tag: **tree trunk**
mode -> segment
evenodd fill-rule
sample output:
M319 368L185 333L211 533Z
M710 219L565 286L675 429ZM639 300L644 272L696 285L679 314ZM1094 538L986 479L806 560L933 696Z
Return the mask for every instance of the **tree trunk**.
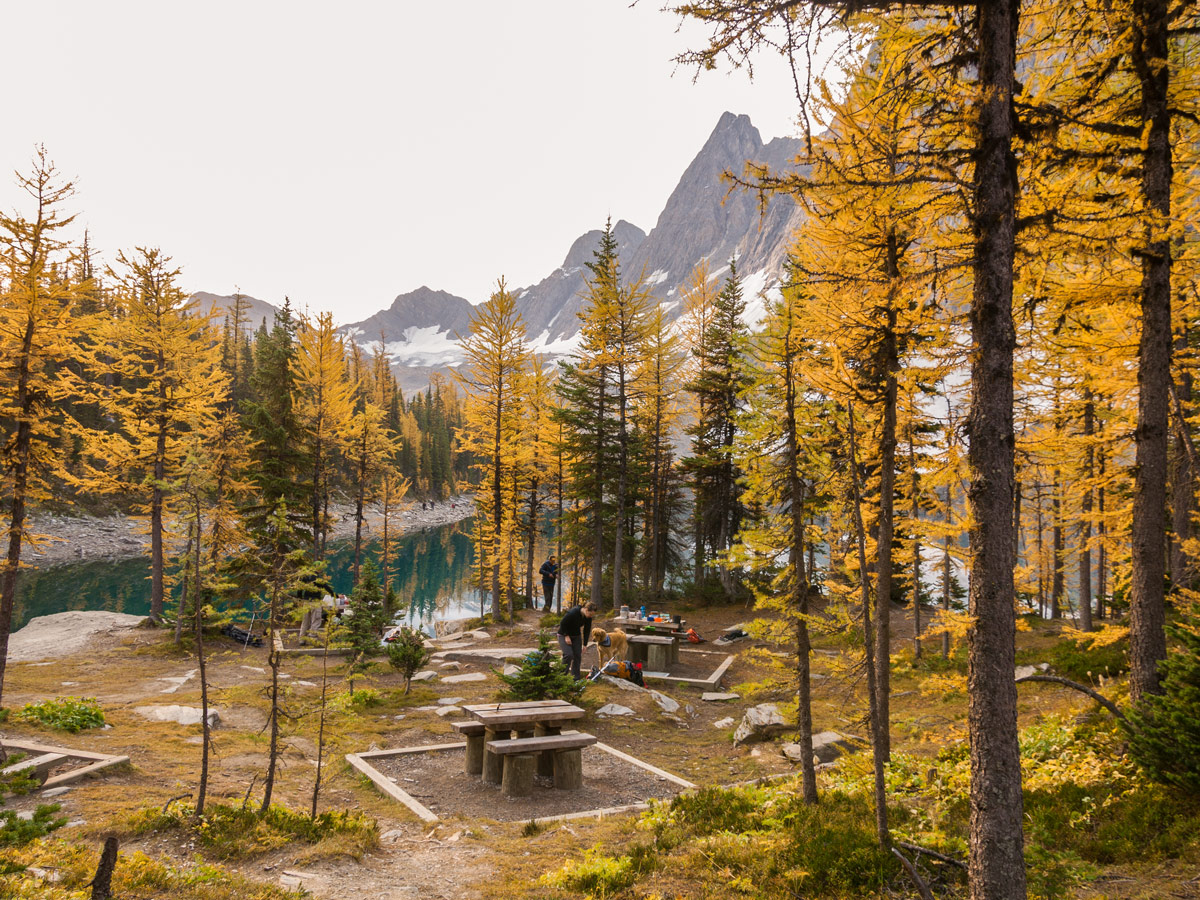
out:
M974 280L970 316L973 346L971 369L972 401L968 425L969 443L971 530L970 612L974 621L968 640L968 720L971 766L969 845L969 893L971 900L1025 900L1026 878L1023 851L1023 808L1016 708L1012 514L1014 490L1013 359L1015 344L1012 309L1015 227L1016 165L1011 146L1014 124L1012 103L1019 10L1018 0L995 0L978 5L979 116L975 150Z
M1192 536L1192 520L1195 491L1195 472L1186 441L1189 428L1186 418L1190 413L1193 389L1193 378L1190 368L1181 368L1177 390L1178 407L1176 418L1178 437L1173 458L1171 477L1172 487L1172 529L1173 539L1171 547L1170 570L1173 589L1192 591L1196 586L1194 564L1185 546ZM1176 339L1175 349L1182 354L1187 350L1189 334L1186 325Z
M29 465L32 449L32 422L30 416L32 404L29 388L32 343L37 319L31 316L26 322L21 355L14 363L17 373L17 387L14 408L20 410L12 450L12 491L9 503L9 540L0 593L0 703L2 700L17 578L20 565L29 477Z
M202 752L200 778L195 813L199 817L204 813L209 775L209 768L211 745L211 724L209 720L209 699L207 687L206 662L203 629L204 625L203 612L204 605L201 584L201 515L199 494L193 493L193 515L196 525L195 553L193 559L194 593L194 626L200 690L201 694L202 730Z
M861 612L863 623L863 640L868 698L868 711L872 747L877 840L884 850L890 847L886 790L884 749L883 745L885 725L879 710L876 680L875 640L872 631L869 574L865 549L866 541L861 509L862 501L858 471L853 404L848 404L848 431L850 458L849 462L852 486L852 517L856 535L861 593Z
M1085 632L1093 631L1092 612L1092 565L1091 548L1094 471L1094 405L1090 389L1084 387L1083 434L1086 444L1084 459L1084 474L1085 488L1081 501L1079 547L1079 599L1080 629Z
M877 703L881 728L879 749L885 761L890 760L890 612L893 572L895 472L898 355L896 331L896 312L893 304L889 302L886 327L881 348L881 364L884 386L881 431L879 447L880 465L880 497L876 564L877 578L875 601L876 612L875 653ZM895 235L892 230L888 236L888 275L890 279L899 279L898 264L896 260Z
M1169 132L1168 92L1170 69L1168 49L1168 0L1133 0L1133 67L1140 83L1143 132L1142 189L1145 245L1141 251L1142 274L1138 380L1138 403L1131 538L1132 560L1130 635L1130 691L1132 700L1160 691L1158 665L1166 655L1164 598L1168 397L1171 357L1171 248L1168 235L1173 160Z
M913 551L913 591L912 595L914 638L914 659L920 659L922 655L921 626L922 570L921 563L921 547L919 529L920 508L919 503L919 480L916 464L913 428L910 422L908 435L909 441L911 484L911 520Z

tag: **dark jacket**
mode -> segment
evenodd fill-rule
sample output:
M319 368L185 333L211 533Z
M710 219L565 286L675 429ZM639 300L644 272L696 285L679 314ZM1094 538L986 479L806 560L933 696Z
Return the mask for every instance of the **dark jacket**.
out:
M548 560L542 564L539 570L541 576L544 583L555 583L558 573L558 565Z
M582 606L574 606L564 614L558 629L558 634L578 639L582 636L582 644L586 645L589 639L593 621L583 613Z

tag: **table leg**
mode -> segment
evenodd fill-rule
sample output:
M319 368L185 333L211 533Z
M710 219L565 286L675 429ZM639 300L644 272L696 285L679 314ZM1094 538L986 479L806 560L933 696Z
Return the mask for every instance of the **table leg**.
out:
M484 734L485 748L482 776L482 780L486 783L498 785L502 784L503 768L503 756L491 752L486 749L486 742L496 740L507 740L511 735L511 730L507 728L496 729L487 727Z
M538 753L537 774L552 778L554 774L554 751L545 750ZM535 729L535 736L546 736L557 735L561 733L561 726L554 724L538 724Z

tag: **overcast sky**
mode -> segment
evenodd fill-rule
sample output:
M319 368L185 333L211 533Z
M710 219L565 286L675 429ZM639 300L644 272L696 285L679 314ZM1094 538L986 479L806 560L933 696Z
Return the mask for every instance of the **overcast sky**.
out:
M4 4L6 108L0 135L0 207L24 209L10 172L27 169L35 144L42 142L62 172L78 181L74 208L108 263L120 248L157 245L174 258L185 289L244 293L278 304L286 293L297 307L332 310L338 322L358 321L422 284L481 302L501 274L515 287L539 281L560 263L573 239L612 216L650 230L668 195L725 110L748 114L766 139L795 132L797 107L786 68L779 59L762 59L752 84L744 73L706 72L697 82L671 58L703 36L660 9L660 0L533 0L438 2L150 2L41 2Z

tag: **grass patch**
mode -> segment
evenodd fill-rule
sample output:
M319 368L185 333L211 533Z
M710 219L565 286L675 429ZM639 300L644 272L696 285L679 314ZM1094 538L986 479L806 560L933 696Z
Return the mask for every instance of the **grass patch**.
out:
M180 829L190 833L206 851L219 860L251 857L296 843L306 844L329 852L308 853L308 858L324 855L348 855L357 859L378 844L378 826L374 820L354 811L329 811L313 817L274 804L262 815L257 809L208 804L204 816L196 818L192 805L178 804L166 811L156 808L142 808L129 817L128 832L135 835Z
M1129 669L1128 650L1128 639L1101 646L1087 647L1072 639L1066 639L1056 644L1048 653L1047 659L1054 671L1076 681L1093 684L1098 676L1112 678L1126 673Z
M98 701L94 698L65 697L40 701L27 704L13 715L14 720L73 733L92 728L101 727L106 723L104 713Z
M296 900L303 895L276 886L257 883L217 866L199 863L177 868L161 860L152 859L139 852L129 853L122 851L112 879L113 895L124 900L148 900L165 897L175 900ZM0 851L0 896L36 900L77 900L90 896L89 886L99 861L100 849L64 841L39 841L20 849ZM53 871L59 879L53 883L44 882L29 872L33 866Z

